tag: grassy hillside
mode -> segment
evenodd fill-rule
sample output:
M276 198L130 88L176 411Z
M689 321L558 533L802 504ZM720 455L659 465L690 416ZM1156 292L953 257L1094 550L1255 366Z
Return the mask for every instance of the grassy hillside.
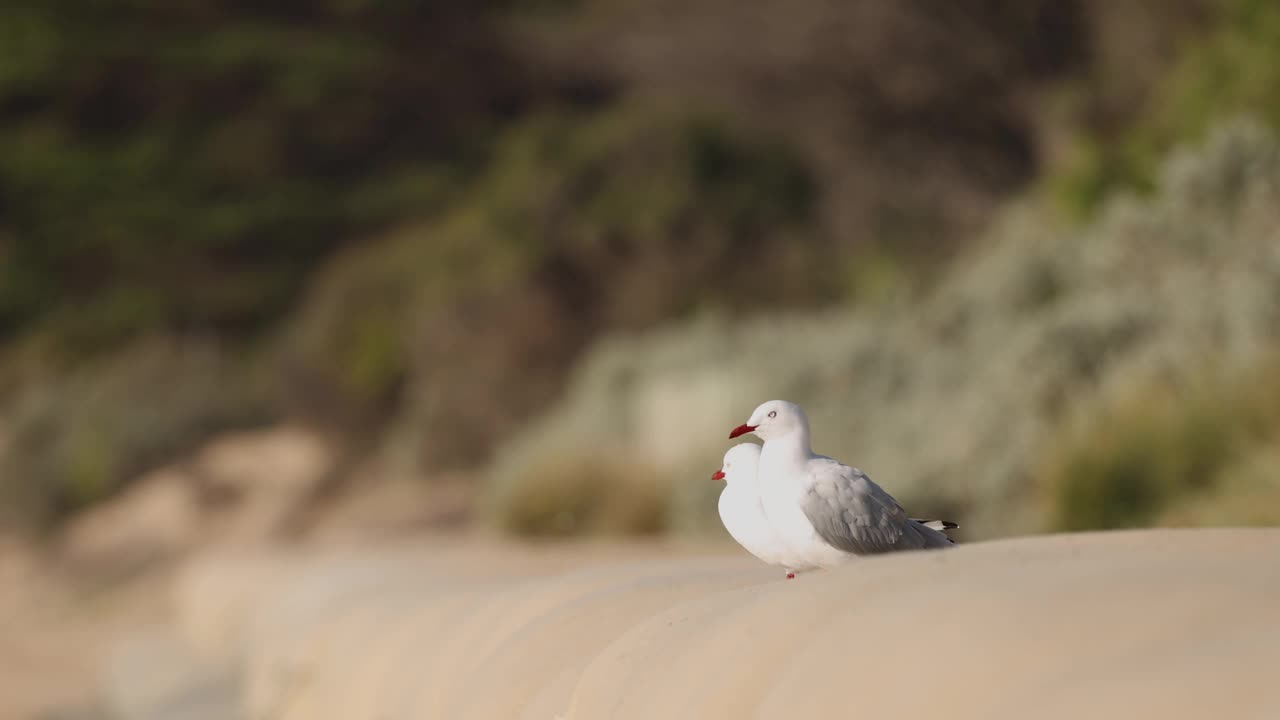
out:
M762 316L797 312L786 324L817 336L827 313L875 325L877 337L909 333L899 323L960 328L956 284L977 283L969 266L1029 252L1027 278L989 304L1000 318L1026 304L1052 306L1067 280L1035 238L1053 236L1048 215L1011 213L1030 229L1005 243L1021 250L965 250L986 228L1006 201L1041 187L1056 189L1087 218L1124 189L1154 187L1157 159L1237 109L1273 123L1274 9L1252 0L997 3L941 13L931 2L767 2L751 14L724 0L686 2L304 3L122 2L79 6L22 0L0 7L0 34L12 51L0 60L0 495L8 516L39 526L111 494L133 478L227 428L289 420L320 427L351 455L374 455L413 475L484 468L541 431L524 426L584 381L568 379L582 358L624 353L609 336L683 323L757 355L769 347L780 376L802 373L809 389L842 372ZM1060 331L1062 354L1085 356L1131 331ZM718 396L733 373L727 360L720 371L670 390L678 396ZM827 341L877 367L900 359L868 348L862 330ZM685 525L659 500L638 507L634 526ZM968 381L937 357L937 388ZM570 475L601 474L599 458L574 459ZM999 412L1000 402L974 395L968 413ZM902 392L900 378L886 374L880 393ZM891 442L909 447L918 437L904 429ZM1061 321L1051 314L1028 316L1036 327ZM918 338L905 337L900 353L916 353Z
M563 402L502 448L492 472L487 507L489 521L517 531L553 533L601 525L591 510L629 504L664 508L668 524L681 528L714 527L714 484L705 480L730 444L723 438L757 403L777 396L798 401L811 411L816 450L857 463L920 515L956 517L972 538L1048 529L1126 526L1160 521L1219 522L1233 518L1186 505L1199 492L1225 508L1240 494L1266 493L1280 468L1268 464L1280 422L1275 406L1273 359L1280 341L1280 144L1257 123L1241 122L1221 128L1200 150L1178 152L1166 162L1150 199L1116 198L1092 224L1075 231L1056 230L1035 207L1013 208L987 239L928 297L817 315L766 315L746 323L711 317L605 342L580 365ZM590 503L539 502L589 486ZM618 492L631 501L597 497Z

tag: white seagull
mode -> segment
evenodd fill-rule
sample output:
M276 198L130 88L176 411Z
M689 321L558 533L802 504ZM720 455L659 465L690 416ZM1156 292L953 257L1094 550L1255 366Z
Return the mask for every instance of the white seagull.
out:
M801 407L788 401L772 400L757 407L748 421L730 432L730 439L752 432L765 441L759 459L759 485L763 510L775 533L789 549L811 565L826 568L843 564L856 556L908 550L949 548L955 543L941 531L955 525L911 519L896 500L861 471L811 451L808 419Z
M793 579L796 572L815 568L797 553L790 550L770 525L762 506L757 477L761 447L753 443L743 443L733 447L724 455L722 468L711 476L711 480L723 480L726 484L719 497L718 508L723 525L733 538L746 550L767 564L784 567L787 579Z

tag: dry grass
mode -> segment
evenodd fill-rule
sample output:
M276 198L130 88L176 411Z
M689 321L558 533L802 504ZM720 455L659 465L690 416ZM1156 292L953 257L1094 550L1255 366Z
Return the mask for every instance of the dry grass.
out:
M1187 383L1169 382L1137 387L1078 419L1073 432L1063 432L1064 440L1045 454L1044 473L1051 527L1066 530L1127 527L1155 524L1184 525L1257 524L1280 521L1275 503L1258 502L1276 497L1280 468L1274 444L1280 437L1280 401L1272 390L1280 380L1280 364L1273 361L1258 369L1238 374L1209 371Z
M534 536L554 536L618 534L631 535L658 534L666 529L669 491L660 477L646 468L627 465L601 456L575 455L561 458L552 458L520 474L519 482L501 489L488 499L487 513L498 518L502 530L516 534Z

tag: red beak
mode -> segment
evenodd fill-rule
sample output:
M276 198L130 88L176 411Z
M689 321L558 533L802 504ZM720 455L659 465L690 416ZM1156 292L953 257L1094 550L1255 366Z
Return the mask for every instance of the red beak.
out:
M724 480L726 474L721 470L717 470L711 477L712 480Z
M756 426L744 424L733 429L729 435L729 439L733 439L745 434L752 432L758 427Z

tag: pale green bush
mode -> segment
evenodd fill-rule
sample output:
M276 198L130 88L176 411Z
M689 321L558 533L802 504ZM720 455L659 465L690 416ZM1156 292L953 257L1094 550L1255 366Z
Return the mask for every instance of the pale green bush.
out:
M229 429L263 424L272 416L262 400L266 380L257 370L211 339L157 337L140 340L124 350L103 357L75 372L62 374L30 369L20 375L21 381L6 393L4 424L0 429L0 521L39 529L114 493L139 474L189 452L213 434Z
M1046 509L1051 528L1069 530L1144 526L1155 523L1180 525L1237 524L1280 521L1280 510L1270 503L1248 508L1248 502L1275 496L1280 482L1275 443L1280 437L1280 393L1273 392L1280 380L1280 364L1270 357L1257 367L1229 373L1210 367L1188 377L1164 378L1132 386L1083 413L1043 455Z
M1188 495L1168 507L1159 518L1159 524L1173 526L1269 526L1280 525L1280 448L1276 444L1276 437L1272 437L1270 445L1259 445L1216 476L1213 483L1202 492Z
M1165 166L1159 190L1149 201L1120 198L1110 205L1095 224L1078 232L1057 231L1034 207L1013 208L982 245L924 300L810 315L769 316L738 322L714 317L602 342L580 366L562 403L502 449L491 469L490 491L500 495L532 481L542 458L606 451L619 458L642 459L671 488L673 528L714 526L714 484L704 480L730 444L724 436L761 401L779 396L802 403L812 416L815 449L862 467L918 514L956 513L971 538L1004 535L1043 528L1035 494L1038 454L1071 417L1087 415L1094 404L1137 381L1173 380L1199 371L1210 358L1226 372L1245 366L1280 340L1280 151L1272 138L1252 123L1238 122L1215 133L1201 151L1175 154Z

